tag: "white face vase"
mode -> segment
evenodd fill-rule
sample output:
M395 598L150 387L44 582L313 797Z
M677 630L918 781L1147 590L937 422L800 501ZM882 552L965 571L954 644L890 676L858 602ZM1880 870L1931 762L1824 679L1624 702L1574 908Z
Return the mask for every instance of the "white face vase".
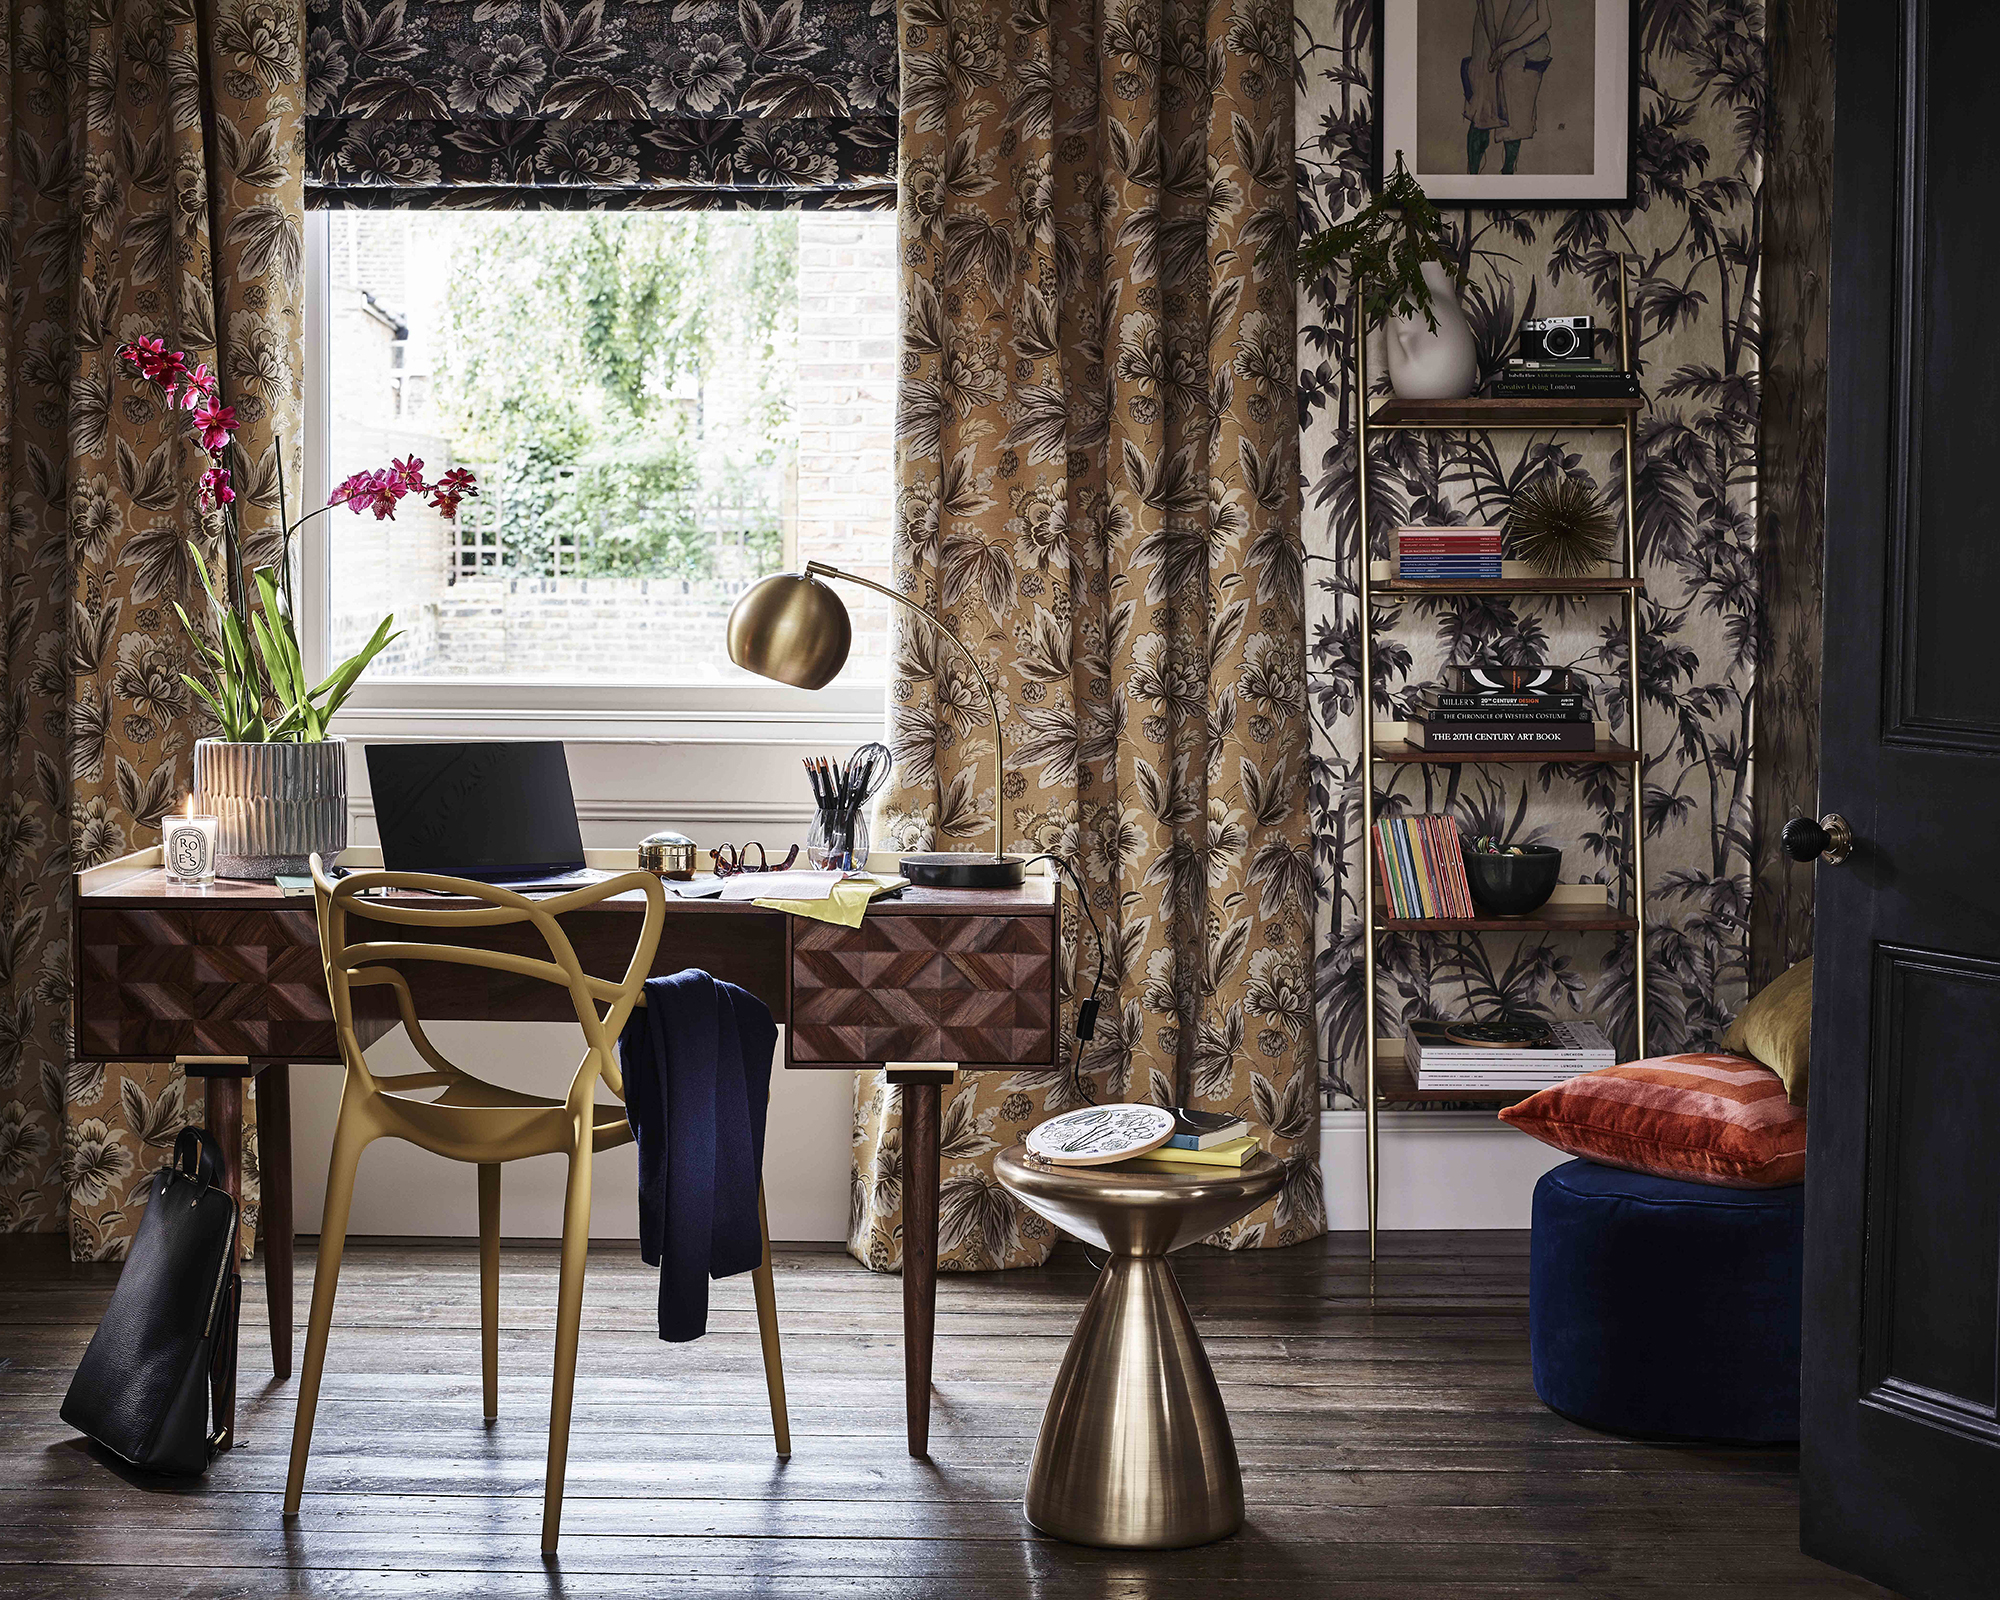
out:
M1388 371L1393 392L1401 399L1456 399L1471 395L1477 376L1477 353L1472 331L1458 300L1453 283L1441 265L1427 261L1420 270L1431 295L1436 331L1421 313L1407 318L1391 318L1385 326Z

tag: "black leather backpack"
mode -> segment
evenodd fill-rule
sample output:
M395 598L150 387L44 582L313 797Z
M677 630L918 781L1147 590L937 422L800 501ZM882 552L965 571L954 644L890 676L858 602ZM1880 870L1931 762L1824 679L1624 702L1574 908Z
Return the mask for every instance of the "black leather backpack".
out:
M208 1132L190 1127L179 1133L171 1164L155 1175L149 1200L109 1306L78 1367L60 1411L63 1420L134 1466L164 1474L195 1475L204 1471L218 1437L209 1426L212 1370L233 1360L240 1278L235 1270L238 1205L219 1184L222 1152Z

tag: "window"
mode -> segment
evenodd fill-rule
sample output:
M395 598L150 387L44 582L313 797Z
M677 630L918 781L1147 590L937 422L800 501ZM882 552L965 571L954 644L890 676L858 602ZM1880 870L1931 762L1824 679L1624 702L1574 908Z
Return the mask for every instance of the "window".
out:
M314 213L315 244L323 231L318 477L326 484L414 453L431 472L470 466L482 487L454 525L407 499L391 522L337 512L322 521L326 656L341 659L392 611L401 635L370 671L371 684L754 684L726 661L723 624L736 597L760 577L816 558L885 581L891 530L896 254L894 216L872 211L421 211L353 209ZM889 602L847 585L857 638L844 681L860 686L886 678Z

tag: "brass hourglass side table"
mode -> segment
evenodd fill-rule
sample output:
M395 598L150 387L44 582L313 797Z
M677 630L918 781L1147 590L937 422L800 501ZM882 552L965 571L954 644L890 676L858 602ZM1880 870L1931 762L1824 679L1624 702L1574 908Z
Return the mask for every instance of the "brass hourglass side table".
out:
M1166 1256L1233 1222L1278 1191L1285 1175L1282 1163L1261 1152L1238 1170L1190 1167L1182 1173L1044 1165L1017 1143L996 1157L995 1174L1007 1190L1057 1227L1110 1253L1068 1346L1045 1414L1028 1480L1024 1510L1033 1527L1069 1542L1102 1547L1168 1549L1208 1543L1237 1531L1244 1516L1241 1476L1229 1423L1209 1363Z

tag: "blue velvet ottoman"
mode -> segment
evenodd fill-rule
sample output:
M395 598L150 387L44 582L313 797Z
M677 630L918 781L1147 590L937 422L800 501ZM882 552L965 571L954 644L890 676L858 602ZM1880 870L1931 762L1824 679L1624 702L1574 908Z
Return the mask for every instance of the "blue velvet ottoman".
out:
M1530 1342L1534 1386L1545 1405L1574 1421L1606 1431L1649 1438L1761 1443L1793 1442L1798 1438L1804 1186L1745 1191L1659 1178L1574 1160L1543 1175L1533 1195L1530 1277Z

